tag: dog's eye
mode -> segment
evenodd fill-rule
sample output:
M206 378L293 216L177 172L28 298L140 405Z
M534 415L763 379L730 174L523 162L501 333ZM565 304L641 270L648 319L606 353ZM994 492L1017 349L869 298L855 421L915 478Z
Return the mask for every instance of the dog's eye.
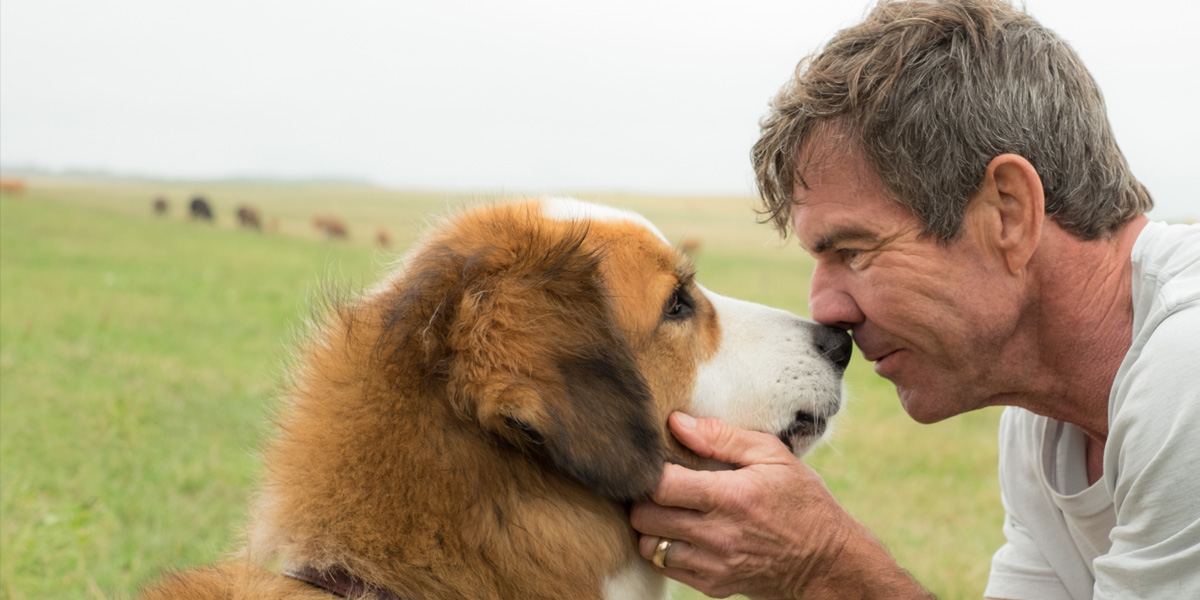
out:
M672 320L679 320L691 317L694 313L693 301L686 291L677 288L668 299L664 308L664 314L667 319Z

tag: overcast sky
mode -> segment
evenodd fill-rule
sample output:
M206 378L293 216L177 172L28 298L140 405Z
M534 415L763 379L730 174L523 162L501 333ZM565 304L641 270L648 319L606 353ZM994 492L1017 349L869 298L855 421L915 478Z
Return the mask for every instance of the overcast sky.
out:
M748 154L768 101L790 75L797 60L864 15L867 0L707 1L606 0L598 2L524 0L484 1L112 0L0 0L0 165L60 169L101 169L134 174L191 178L245 176L354 178L389 186L494 192L615 191L692 194L754 193ZM1120 145L1159 205L1151 215L1163 219L1200 218L1200 195L1193 175L1200 163L1200 65L1195 33L1200 12L1191 0L1027 0L1027 10L1071 42L1101 84Z

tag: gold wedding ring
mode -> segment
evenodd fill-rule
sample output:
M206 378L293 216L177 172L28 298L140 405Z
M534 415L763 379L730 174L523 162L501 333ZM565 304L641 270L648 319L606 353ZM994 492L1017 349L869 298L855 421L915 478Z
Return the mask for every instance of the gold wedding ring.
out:
M651 561L654 565L661 569L667 568L666 564L666 557L674 541L663 537L657 544L653 555Z

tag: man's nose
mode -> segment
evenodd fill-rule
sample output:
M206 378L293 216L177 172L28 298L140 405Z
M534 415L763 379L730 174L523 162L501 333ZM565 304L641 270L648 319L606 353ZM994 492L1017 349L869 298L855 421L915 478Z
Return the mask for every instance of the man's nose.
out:
M848 289L839 280L836 276L819 263L814 270L810 286L809 301L811 317L814 321L830 327L847 330L864 321L865 316Z

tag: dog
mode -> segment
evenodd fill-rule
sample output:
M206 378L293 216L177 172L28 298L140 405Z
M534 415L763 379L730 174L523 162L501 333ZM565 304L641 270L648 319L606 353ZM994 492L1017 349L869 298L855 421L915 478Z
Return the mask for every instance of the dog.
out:
M301 350L279 419L280 431L263 454L265 471L243 548L223 564L167 576L143 597L148 600L230 598L523 599L662 600L668 593L666 582L636 551L637 536L628 523L629 504L654 490L666 461L697 468L716 468L674 441L665 422L675 410L777 435L800 456L826 434L826 425L842 405L842 375L853 347L847 334L776 309L717 295L698 285L691 264L651 223L636 213L570 199L550 198L475 206L431 228L384 281L354 299L337 302Z

